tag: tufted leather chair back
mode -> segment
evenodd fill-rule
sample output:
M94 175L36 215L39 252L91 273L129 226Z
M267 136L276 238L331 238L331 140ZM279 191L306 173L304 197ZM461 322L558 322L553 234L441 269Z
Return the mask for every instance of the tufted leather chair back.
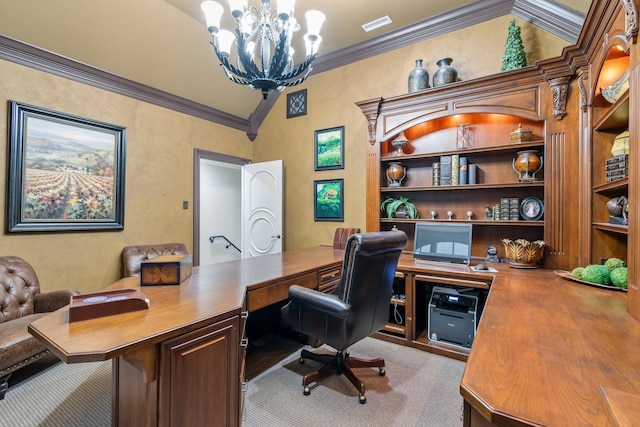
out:
M174 255L189 255L188 250L185 244L181 243L168 243L164 244L141 245L125 247L122 252L122 277L139 276L141 262L149 260L159 256Z
M360 228L349 228L337 227L334 233L334 237L333 244L334 249L345 249L347 240L348 240L349 236L353 234L360 233Z
M281 309L281 326L302 333L341 351L384 327L388 321L390 300L393 292L393 283L400 255L407 242L407 235L401 231L385 231L386 232L359 233L350 235L346 243L340 284L332 294L325 294L321 292L293 286L289 289L290 302Z
M398 261L407 240L406 233L399 231L378 232L350 235L346 243L341 282L334 292L341 300L350 305L350 313L346 321L346 337L329 333L326 342L337 349L343 349L383 328L388 321L389 311L389 304L393 291L393 284Z
M35 295L40 293L39 281L37 276L31 265L21 258L16 256L2 256L0 259L0 323L1 323L34 313L34 303Z

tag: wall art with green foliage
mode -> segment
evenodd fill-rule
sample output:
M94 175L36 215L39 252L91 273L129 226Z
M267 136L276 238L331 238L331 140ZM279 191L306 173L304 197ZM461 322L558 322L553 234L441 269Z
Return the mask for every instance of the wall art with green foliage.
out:
M344 126L337 127L320 130L315 130L315 160L314 165L316 171L321 170L344 169Z
M344 221L344 208L343 179L334 179L330 180L318 180L314 181L314 217L315 221Z

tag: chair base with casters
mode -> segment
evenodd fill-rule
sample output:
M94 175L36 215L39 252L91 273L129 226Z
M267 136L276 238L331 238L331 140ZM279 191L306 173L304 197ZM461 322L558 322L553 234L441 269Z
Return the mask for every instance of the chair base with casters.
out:
M307 335L311 340L323 343L335 350L335 355L313 353L307 350L302 351L300 360L301 364L307 358L326 364L320 369L303 377L303 391L305 395L310 394L310 384L318 381L329 374L345 375L359 392L359 403L366 403L364 383L352 372L357 368L378 368L381 376L385 375L385 364L383 359L364 360L350 357L348 351L349 347L383 328L387 324L395 274L399 257L408 240L406 234L401 231L358 233L350 235L346 243L340 285L330 294L296 285L291 286L288 293L289 301L281 310L281 326L299 333Z
M354 374L353 369L360 368L378 368L380 377L386 375L384 359L378 358L367 360L351 357L347 351L343 352L339 351L334 355L326 354L317 354L303 349L299 360L300 364L304 364L306 358L325 364L318 370L308 374L303 377L303 395L310 395L310 384L318 381L334 373L338 375L344 374L359 392L359 402L362 404L366 403L365 388L365 384Z

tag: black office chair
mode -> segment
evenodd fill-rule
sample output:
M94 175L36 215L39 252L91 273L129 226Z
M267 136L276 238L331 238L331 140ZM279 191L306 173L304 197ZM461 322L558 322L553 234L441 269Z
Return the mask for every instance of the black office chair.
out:
M335 369L338 375L344 374L359 391L359 403L366 403L364 383L358 379L353 372L353 368L370 367L377 367L381 376L385 375L385 364L383 359L364 360L350 357L347 348L353 344L379 330L388 322L389 310L393 283L399 257L408 240L406 234L401 231L352 234L347 241L342 272L341 283L331 295L295 285L289 288L289 303L281 309L281 322L282 326L307 335L336 349L337 353L333 355L313 353L305 349L302 350L300 364L307 358L326 363L322 368L315 372L305 375L303 379L303 391L305 395L310 394L310 384L328 375Z

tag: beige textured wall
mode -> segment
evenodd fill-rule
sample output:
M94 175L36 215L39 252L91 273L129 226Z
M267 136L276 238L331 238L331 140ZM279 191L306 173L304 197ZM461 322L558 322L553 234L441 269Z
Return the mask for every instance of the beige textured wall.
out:
M192 247L192 150L197 148L261 161L283 159L285 166L285 248L290 249L330 243L336 226L354 226L364 228L366 120L354 102L380 96L387 97L405 93L407 89L407 77L417 58L422 58L432 76L437 59L451 56L462 80L467 80L499 71L510 15L495 20L311 77L302 87L308 88L308 115L287 120L285 111L286 95L282 94L261 128L255 142L251 143L242 132L8 62L0 60L0 117L7 117L8 99L127 127L125 217L125 230L120 232L4 233L0 239L0 254L12 254L24 257L36 268L44 290L75 288L82 292L95 291L118 279L120 270L120 251L124 245L181 241ZM313 130L345 125L345 170L317 172L313 170ZM313 179L345 178L345 222L313 222ZM559 55L565 42L521 21L525 48L530 62ZM6 187L6 148L0 151L0 177L2 188ZM7 120L0 120L0 134L7 135ZM182 210L182 200L189 200L189 210ZM0 193L0 204L5 207L5 191Z
M0 117L7 118L8 99L127 127L125 211L124 231L44 233L4 233L0 239L0 254L21 256L31 263L39 276L43 290L73 288L83 292L97 291L120 277L120 250L126 245L180 241L192 247L193 201L193 149L198 148L248 158L252 158L252 144L244 133L206 121L4 61L0 61ZM6 147L0 150L0 174L1 180L0 205L5 207L6 165ZM0 135L7 135L7 120L0 120ZM182 210L183 200L189 201L189 210ZM2 227L5 222L3 208Z
M493 20L320 74L313 75L299 88L307 88L308 112L306 116L286 119L286 92L300 89L290 88L282 94L260 129L254 148L254 161L283 159L285 167L285 249L291 249L331 243L335 228L340 226L365 228L366 219L365 204L365 164L367 133L366 119L354 102L373 98L396 96L407 92L407 78L417 58L421 58L431 77L437 68L436 62L443 57L451 57L461 79L468 80L500 72L511 15L507 15ZM344 178L345 214L344 222L314 222L313 203L313 180ZM345 170L314 171L314 130L345 125ZM558 56L568 43L561 39L525 22L517 20L522 29L523 42L529 63Z

